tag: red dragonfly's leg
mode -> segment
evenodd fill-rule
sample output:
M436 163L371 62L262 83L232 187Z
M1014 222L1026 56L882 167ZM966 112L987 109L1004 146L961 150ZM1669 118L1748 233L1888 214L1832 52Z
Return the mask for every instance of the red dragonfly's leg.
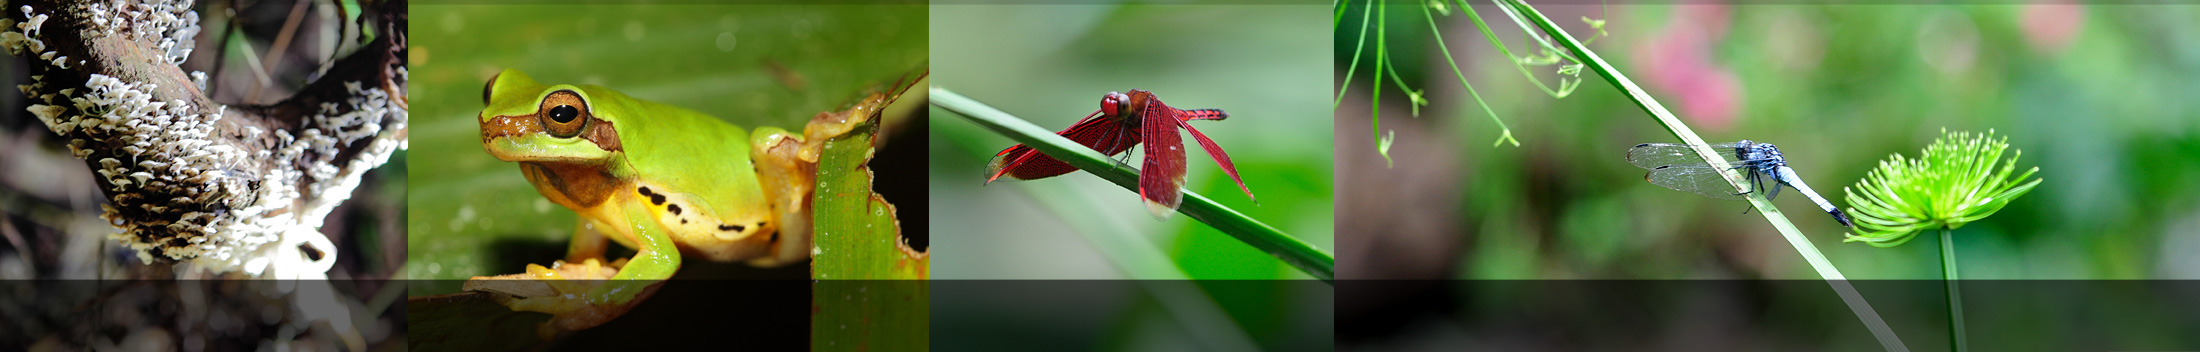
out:
M1237 183L1250 199L1257 204L1257 200L1240 178L1227 154L1215 143L1199 131L1194 128L1182 119L1178 119L1176 123L1191 134L1208 154L1217 161L1219 167Z
M1146 145L1144 165L1140 174L1140 194L1150 212L1156 216L1165 219L1171 216L1181 201L1180 189L1183 184L1186 168L1183 147L1176 128L1181 123L1175 113L1176 109L1169 108L1147 92L1133 90L1134 99L1143 100L1145 107L1139 111Z

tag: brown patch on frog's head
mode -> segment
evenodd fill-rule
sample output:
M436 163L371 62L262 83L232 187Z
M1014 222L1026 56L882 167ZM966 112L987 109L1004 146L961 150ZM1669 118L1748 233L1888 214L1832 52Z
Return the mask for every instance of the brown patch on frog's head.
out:
M511 116L497 116L481 121L481 135L485 144L498 137L519 137L542 135L558 139L580 138L596 145L599 150L616 151L623 149L614 123L600 118L591 109L587 100L574 90L567 89L552 92L542 98L536 111L532 114Z

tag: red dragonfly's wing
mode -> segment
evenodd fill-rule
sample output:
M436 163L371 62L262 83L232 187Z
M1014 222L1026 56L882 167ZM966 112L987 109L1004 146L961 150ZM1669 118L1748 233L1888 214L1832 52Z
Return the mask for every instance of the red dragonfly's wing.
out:
M1217 161L1219 167L1237 183L1250 199L1257 201L1247 186L1243 183L1228 156L1219 146L1199 131L1187 123L1185 119L1174 119L1184 130L1189 132L1209 155ZM1220 113L1219 109L1214 112Z
M1142 125L1142 133L1145 138L1145 157L1139 180L1140 194L1151 214L1165 219L1171 216L1181 201L1180 188L1183 184L1186 168L1183 147L1176 128L1182 123L1176 114L1177 110L1166 106L1149 93L1142 91L1133 91L1133 99L1145 100L1144 108L1140 113Z
M1075 167L1043 154L1026 145L1019 144L998 152L988 166L988 184L1004 175L1020 180L1029 180L1056 176L1076 171ZM1113 156L1127 151L1139 143L1139 139L1134 128L1125 125L1117 118L1103 116L1096 112L1058 134L1107 155Z

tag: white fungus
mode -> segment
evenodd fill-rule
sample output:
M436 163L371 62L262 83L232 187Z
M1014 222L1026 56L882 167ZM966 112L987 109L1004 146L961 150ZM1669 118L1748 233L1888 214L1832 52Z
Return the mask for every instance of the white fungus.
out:
M364 89L356 82L346 82L347 99L321 104L315 114L304 118L297 130L275 129L270 139L260 127L232 125L243 130L216 132L227 106L202 107L189 100L156 98L157 85L94 73L77 89L74 82L46 82L44 73L17 87L31 100L26 108L53 132L69 140L67 145L78 158L98 158L96 174L112 194L102 216L123 231L110 237L138 251L139 259L150 263L157 255L218 273L240 271L256 277L289 279L322 278L334 262L335 247L318 230L327 214L348 197L366 171L383 164L399 148L408 112L383 89ZM103 0L86 4L82 12L98 35L123 35L140 43L151 43L170 65L186 61L199 29L190 1L153 0L142 3ZM33 73L84 67L84 62L49 50L38 37L49 16L22 5L23 21L0 19L0 46L13 56L36 57ZM358 143L368 143L347 160L337 160L339 152ZM193 71L190 82L203 89L206 74ZM301 247L319 252L309 256Z

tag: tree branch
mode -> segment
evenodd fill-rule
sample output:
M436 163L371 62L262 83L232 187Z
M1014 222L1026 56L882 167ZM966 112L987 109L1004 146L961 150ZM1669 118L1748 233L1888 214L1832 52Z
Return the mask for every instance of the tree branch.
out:
M405 99L406 1L364 4L375 21L378 38L342 59L290 98L268 106L229 106L214 101L202 90L206 75L179 67L189 55L199 20L189 0L107 0L92 2L45 0L1 3L0 46L30 63L33 83L20 86L32 105L27 108L67 142L72 152L94 170L109 201L102 216L123 231L113 237L137 250L142 261L182 261L216 272L240 271L254 276L284 278L321 277L334 262L335 247L317 231L327 213L347 198L363 173L386 162L389 155L405 145L407 111Z

